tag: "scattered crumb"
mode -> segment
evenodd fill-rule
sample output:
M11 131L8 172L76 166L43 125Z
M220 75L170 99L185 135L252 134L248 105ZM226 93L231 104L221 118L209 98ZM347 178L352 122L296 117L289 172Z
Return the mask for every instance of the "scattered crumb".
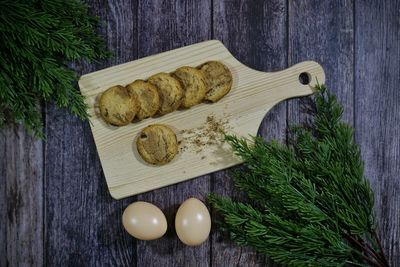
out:
M182 140L179 141L180 148L180 152L183 152L187 150L197 153L203 152L206 146L214 145L218 145L222 143L223 139L224 133L228 128L229 119L218 119L212 114L207 117L205 123L201 126L193 129L189 129L181 130L180 133L182 136ZM202 156L201 159L205 159L205 156ZM224 118L228 117L225 113Z

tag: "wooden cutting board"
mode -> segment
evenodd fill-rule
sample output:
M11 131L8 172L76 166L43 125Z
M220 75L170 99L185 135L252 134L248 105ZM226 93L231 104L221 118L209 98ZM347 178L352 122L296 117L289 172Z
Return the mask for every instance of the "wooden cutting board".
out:
M234 156L228 145L220 141L219 128L228 133L246 137L257 134L260 123L267 112L277 103L288 98L312 94L315 82L325 83L325 76L322 67L316 62L306 61L281 71L270 73L261 72L247 67L234 58L220 41L211 40L169 51L98 71L81 76L79 83L82 94L86 97L91 117L91 127L109 190L113 198L118 199L176 183L230 167L242 162ZM157 118L151 118L122 127L116 127L105 124L98 112L97 99L102 92L113 85L125 85L137 79L144 79L159 72L171 72L181 66L196 66L208 60L219 60L228 66L233 76L233 85L231 91L220 101L212 104L204 103L186 110L177 111ZM137 153L135 139L142 128L155 123L167 124L175 131L180 142L179 154L169 163L163 166L153 166L145 163ZM309 84L301 84L306 82L309 77Z

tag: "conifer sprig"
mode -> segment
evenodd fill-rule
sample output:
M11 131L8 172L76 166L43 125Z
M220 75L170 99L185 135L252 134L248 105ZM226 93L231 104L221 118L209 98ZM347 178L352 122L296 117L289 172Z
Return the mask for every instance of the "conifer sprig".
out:
M277 262L289 266L342 266L346 265L363 266L367 264L373 266L388 266L376 234L373 210L373 193L363 173L363 166L358 146L353 141L353 129L341 120L343 109L334 96L322 85L316 88L317 92L308 107L312 117L307 126L294 126L290 129L293 134L293 139L288 146L274 141L266 143L259 137L252 137L251 140L228 135L225 140L232 146L233 152L244 160L244 168L233 173L235 185L238 189L245 192L249 198L249 202L245 203L215 195L210 195L208 200L222 217L221 226L237 244L254 246L259 252L267 255Z
M103 40L95 33L98 18L89 15L87 5L78 0L71 0L11 1L7 0L0 2L0 127L7 121L24 124L27 129L33 132L38 136L42 136L42 113L39 106L44 102L53 101L58 107L66 108L81 119L88 119L87 107L81 94L76 89L75 82L77 77L74 71L67 66L68 62L76 60L86 60L90 61L107 57L109 53L105 51Z

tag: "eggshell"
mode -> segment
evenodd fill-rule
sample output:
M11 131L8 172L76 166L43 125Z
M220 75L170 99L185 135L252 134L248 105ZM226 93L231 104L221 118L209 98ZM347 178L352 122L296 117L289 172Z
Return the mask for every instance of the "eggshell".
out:
M150 203L146 202L139 201L131 204L126 208L123 214L122 219L123 225L127 232L134 237L141 240L152 240L157 239L163 236L167 229L167 223L166 218L162 211L156 206Z
M175 226L176 232L180 240L185 244L189 246L194 246L199 245L205 241L208 237L210 232L211 226L211 221L210 214L207 208L204 203L199 200L195 198L190 198L182 203L177 212L175 219Z

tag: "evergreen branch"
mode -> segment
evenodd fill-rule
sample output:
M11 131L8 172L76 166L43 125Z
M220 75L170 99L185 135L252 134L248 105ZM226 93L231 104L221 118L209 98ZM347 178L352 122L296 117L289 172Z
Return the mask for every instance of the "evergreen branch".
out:
M235 186L246 193L254 204L249 204L210 194L208 200L222 216L221 226L228 232L233 241L240 245L250 245L279 263L291 266L331 266L356 265L389 266L381 247L377 250L372 248L365 237L375 232L373 209L373 193L365 177L359 148L353 141L353 129L341 121L343 109L334 96L322 86L318 86L314 99L309 104L308 111L311 111L312 119L307 126L292 126L293 139L288 146L272 141L266 144L259 136L248 139L226 135L226 140L231 146L234 153L243 159L245 168L233 173ZM379 240L375 237L376 242L370 242L379 244Z
M372 233L371 233L373 237L379 248L379 252L378 255L380 258L384 266L389 266L389 263L387 259L383 249L382 244L379 237L377 233L377 228L373 229Z
M67 62L73 60L95 60L108 57L109 53L105 51L104 41L94 32L99 19L88 15L88 6L79 0L7 1L0 2L0 35L1 39L0 50L0 127L8 121L12 122L23 123L27 129L33 132L39 137L43 137L42 128L43 124L40 106L43 102L52 101L59 107L66 108L75 115L82 119L88 119L87 106L82 95L76 90L75 82L77 77L74 71L67 66Z

